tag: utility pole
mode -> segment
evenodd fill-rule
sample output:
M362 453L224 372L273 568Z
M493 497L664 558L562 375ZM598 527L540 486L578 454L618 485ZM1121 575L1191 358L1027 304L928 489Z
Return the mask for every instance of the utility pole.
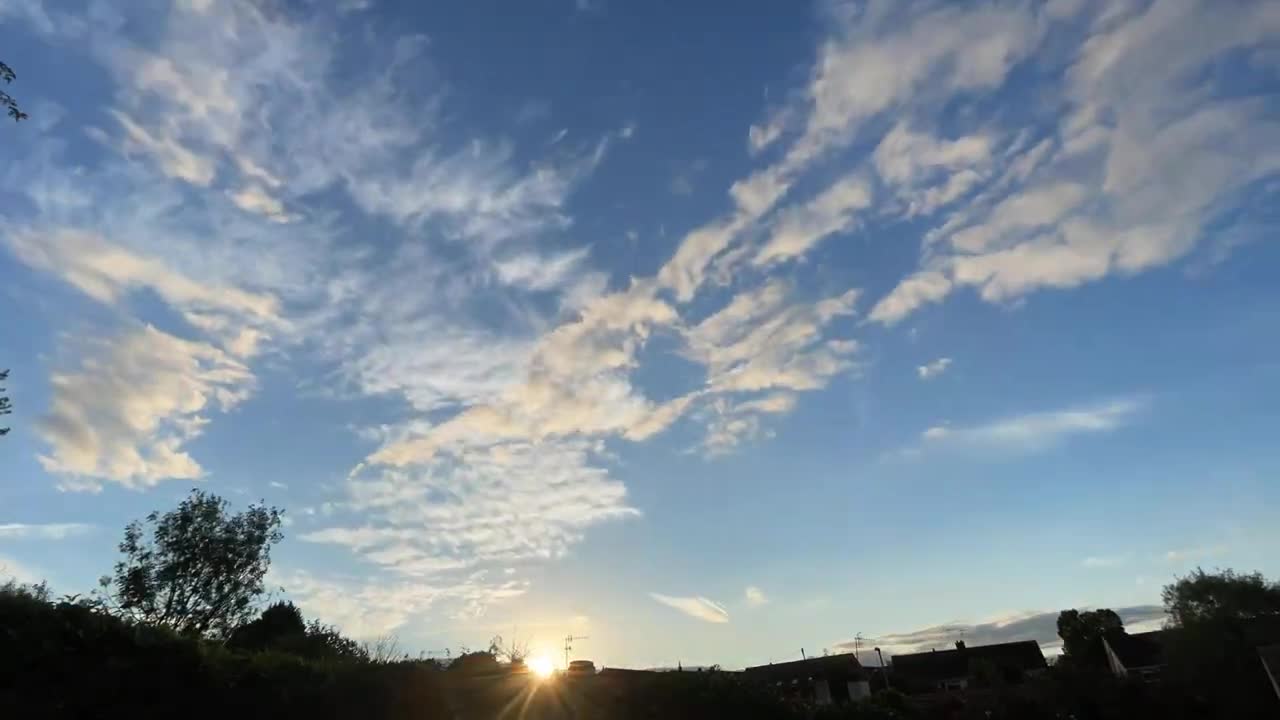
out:
M862 634L860 632L855 635L855 658L860 661L860 645L863 638Z
M569 664L569 658L572 647L572 643L577 640L584 640L590 638L587 636L574 636L570 634L565 637L564 644L564 657L565 655L564 667L567 671Z

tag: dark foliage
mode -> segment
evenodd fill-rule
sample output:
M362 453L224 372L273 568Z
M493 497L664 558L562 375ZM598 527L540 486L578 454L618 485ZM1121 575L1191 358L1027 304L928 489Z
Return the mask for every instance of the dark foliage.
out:
M24 112L20 109L16 99L4 91L0 91L0 107L4 107L9 117L16 121L20 121L28 118L28 114ZM12 83L16 78L16 74L14 70L4 62L0 61L0 80L4 81L6 85Z
M169 629L128 620L83 603L53 602L17 588L0 588L0 704L6 716L33 718L351 717L386 718L412 717L451 718L434 679L438 674L413 663L377 666L358 662L315 661L276 651L250 653L233 650L213 641L181 635Z
M449 664L448 671L453 672L478 675L490 675L500 673L502 669L496 655L491 651L477 651L462 653Z
M1074 609L1065 610L1060 613L1057 622L1058 635L1063 639L1063 653L1060 662L1080 667L1087 666L1098 668L1105 667L1105 656L1101 644L1101 638L1106 634L1123 630L1123 623L1118 614L1111 610L1103 608L1081 612Z
M9 415L12 411L12 405L9 397L4 394L5 388L0 384L0 416ZM7 380L9 374L9 370L0 370L0 382ZM0 427L0 436L4 436L10 431L10 427Z
M1163 589L1162 596L1165 608L1175 625L1184 626L1207 621L1237 620L1280 615L1280 584L1270 583L1259 573L1238 574L1229 569L1215 573L1206 573L1201 567Z
M1169 632L1165 648L1167 656L1166 686L1184 688L1188 706L1198 708L1217 717L1244 718L1280 717L1280 703L1275 696L1257 655L1257 646L1280 643L1280 586L1268 582L1260 573L1240 574L1228 570L1211 573L1198 569L1164 588L1163 599L1174 626Z
M146 519L151 538L146 538L143 525L135 521L127 526L119 549L126 557L115 565L114 574L100 580L105 606L131 620L170 628L180 633L224 638L253 615L253 602L264 592L263 580L270 562L270 547L281 540L281 510L255 505L236 515L228 514L225 500L195 489L175 510L161 514L153 511Z
M318 620L307 623L296 606L288 602L277 602L266 608L259 617L237 628L228 638L227 647L234 649L253 652L274 651L314 660L357 661L367 660L368 656L364 649L355 641L340 634L337 629L323 624Z

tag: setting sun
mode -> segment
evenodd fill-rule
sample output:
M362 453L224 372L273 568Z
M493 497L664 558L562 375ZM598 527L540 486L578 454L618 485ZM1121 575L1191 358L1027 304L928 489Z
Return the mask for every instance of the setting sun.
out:
M551 659L544 655L533 658L528 662L528 666L533 673L540 678L547 678L551 677L554 671L554 665Z

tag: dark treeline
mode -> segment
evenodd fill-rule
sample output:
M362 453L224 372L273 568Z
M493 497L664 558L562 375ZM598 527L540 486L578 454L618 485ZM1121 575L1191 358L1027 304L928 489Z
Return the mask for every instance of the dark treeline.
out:
M175 509L129 525L120 544L121 558L93 594L54 597L45 585L0 584L0 705L5 717L42 718L302 717L403 718L623 718L933 719L1002 718L1101 720L1137 718L1273 718L1280 714L1240 628L1259 619L1280 618L1280 587L1255 574L1198 571L1167 586L1162 597L1177 639L1168 646L1168 670L1159 681L1120 680L1109 671L1100 638L1124 631L1119 617L1111 610L1062 611L1058 625L1065 653L1043 676L1007 686L996 676L961 693L910 697L883 686L869 699L841 706L816 707L781 697L733 672L622 673L540 682L521 672L524 647L495 638L487 650L467 652L447 662L407 657L390 638L362 645L287 602L265 602L264 580L272 546L281 541L281 510L258 505L234 515L218 497L195 491Z

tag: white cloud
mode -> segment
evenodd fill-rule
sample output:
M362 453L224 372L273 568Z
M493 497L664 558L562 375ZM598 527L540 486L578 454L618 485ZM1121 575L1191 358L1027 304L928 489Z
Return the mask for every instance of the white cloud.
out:
M734 402L726 398L718 398L709 404L704 413L707 430L701 446L705 454L709 457L724 455L738 448L742 443L772 437L773 433L762 426L762 416L768 414L785 414L794 409L798 397L793 393L779 392L765 395L749 400Z
M492 605L510 601L523 595L528 587L526 582L518 580L490 580L485 573L476 573L436 583L391 580L358 582L340 578L320 577L301 570L271 575L268 580L272 586L283 586L289 597L299 605L307 615L320 617L340 628L343 633L359 640L367 640L393 633L433 609L441 608L457 619L475 618L484 614Z
M883 137L873 154L874 165L883 181L896 189L897 196L907 202L906 215L930 214L970 192L990 174L992 139L984 135L973 135L950 140L911 130L905 123L900 123Z
M946 425L937 425L927 428L922 434L922 438L926 440L938 440L947 437L951 431Z
M946 5L936 7L879 2L869 4L839 22L841 27L820 49L808 88L809 112L805 133L788 152L791 163L809 162L825 150L848 142L866 120L884 111L909 102L920 102L961 92L998 88L1010 69L1035 48L1044 29L1027 8L1014 5L965 7Z
M921 437L931 445L943 444L953 447L1002 449L1007 450L1037 450L1050 446L1075 435L1103 433L1115 430L1131 422L1144 405L1141 401L1130 399L1120 399L1061 410L1019 415L984 424L966 427L935 426L925 431Z
M499 279L506 284L519 286L536 291L543 291L562 287L570 278L581 272L581 267L590 250L586 247L546 257L529 253L525 253L496 261L495 268Z
M594 448L586 441L501 442L484 443L471 439L404 467L361 466L347 482L345 509L362 514L370 524L360 527L331 526L302 535L304 541L342 545L386 569L405 576L424 577L479 564L499 564L522 560L542 560L563 557L588 528L600 523L639 515L626 504L626 488L593 460Z
M153 258L143 257L93 234L68 228L59 228L44 232L21 230L7 237L7 245L18 258L32 267L55 273L67 282L99 302L116 305L130 293L149 288L185 315L188 321L200 328L223 336L227 349L252 350L256 345L247 346L242 338L246 330L263 333L259 328L279 327L282 323L276 299L268 294L249 292L234 287L197 281Z
M948 357L941 357L924 365L918 366L917 371L918 377L923 380L930 380L944 373L952 363L952 359Z
M783 261L804 255L821 240L831 235L845 231L850 227L857 211L867 208L871 203L872 198L869 186L859 175L838 180L806 205L791 208L781 214L769 240L754 257L753 264L760 266Z
M787 305L785 301L790 292L786 285L778 281L772 281L756 289L739 294L728 304L686 332L688 344L687 356L707 366L707 388L717 392L748 392L774 389L813 390L824 387L831 377L851 367L850 355L857 349L855 344L823 338L826 326L837 318L851 315L859 293L853 290L809 305L799 304Z
M93 529L92 525L80 523L50 523L40 524L9 523L0 525L0 539L35 539L60 540L84 535Z
M1202 70L1231 53L1261 46L1280 31L1280 14L1251 3L1224 7L1208 2L1162 2L1108 6L1108 18L1095 17L1088 37L1080 43L1056 96L1056 134L1026 149L1017 146L1025 134L1011 134L1005 171L961 211L927 235L929 245L920 271L905 280L878 304L870 319L891 325L928 302L937 302L958 287L972 287L987 302L1002 302L1045 288L1071 288L1115 275L1130 275L1174 262L1190 254L1203 239L1202 227L1232 205L1239 189L1280 169L1280 125L1266 113L1261 99L1216 92L1215 81ZM1050 17L1067 17L1080 8L1059 7ZM891 164L880 168L892 178L906 172Z
M670 596L657 593L650 593L650 597L656 601L680 611L691 617L711 623L729 623L729 615L727 611L720 605L706 598L698 596L692 597L684 597Z
M784 109L773 113L765 122L750 126L748 134L748 148L753 155L759 153L780 139L789 121L788 114Z
M888 325L896 324L924 303L941 301L951 291L952 283L942 272L924 271L912 275L898 284L890 294L880 300L872 309L868 316L870 320Z
M289 222L293 217L286 211L283 204L260 187L249 185L229 195L235 205L246 212L259 214L275 222Z
M759 607L768 603L769 599L761 589L755 586L748 586L744 592L744 597L748 606L753 607Z
M214 160L191 151L171 136L158 136L137 124L123 112L111 111L125 132L126 138L122 144L123 151L127 154L143 153L151 155L166 174L195 185L206 186L212 182L215 172Z
M111 339L88 342L79 369L52 375L53 396L49 412L37 424L37 432L51 447L51 452L38 458L45 470L59 476L63 488L99 490L103 479L133 488L148 487L167 479L194 479L204 474L200 466L182 446L201 432L211 406L226 411L245 399L255 379L244 365L212 345L184 340L145 325Z

